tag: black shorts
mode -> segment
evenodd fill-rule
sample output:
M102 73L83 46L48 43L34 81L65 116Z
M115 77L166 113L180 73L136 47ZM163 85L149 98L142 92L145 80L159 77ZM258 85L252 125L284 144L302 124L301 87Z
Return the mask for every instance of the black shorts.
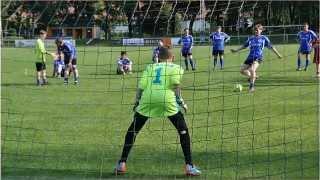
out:
M71 64L73 65L77 65L77 59L75 58L71 60ZM64 62L66 66L67 64L68 66L70 59L70 58L65 58Z
M181 52L183 57L188 57L188 56L192 55L191 49L182 49Z
M298 52L301 54L307 55L311 54L311 49L310 51L306 50L299 50Z
M212 53L212 55L217 56L219 54L220 55L224 55L224 50L213 50Z
M46 64L43 62L37 62L35 63L37 72L44 70L46 70Z
M258 62L260 64L262 61L262 59L253 59L249 58L245 60L247 61L244 62L244 64L249 65L251 66L254 62Z

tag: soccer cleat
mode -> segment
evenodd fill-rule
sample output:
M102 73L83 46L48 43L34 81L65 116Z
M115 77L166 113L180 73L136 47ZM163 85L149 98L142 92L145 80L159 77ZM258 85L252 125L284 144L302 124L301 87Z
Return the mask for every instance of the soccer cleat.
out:
M307 68L304 68L304 71L307 71Z
M301 71L303 69L299 67L295 70L297 71Z
M126 166L126 162L118 162L114 170L115 174L117 175L118 174L122 174L126 173L127 169Z
M73 82L75 83L73 84L78 85L79 83L79 81L77 80Z
M68 85L68 81L64 81L64 85Z
M188 176L199 176L201 173L201 171L196 167L194 165L186 164L185 167L185 174Z

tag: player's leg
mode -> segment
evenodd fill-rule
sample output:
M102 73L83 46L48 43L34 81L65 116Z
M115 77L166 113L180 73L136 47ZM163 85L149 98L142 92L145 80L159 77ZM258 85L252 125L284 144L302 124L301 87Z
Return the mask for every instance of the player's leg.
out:
M242 64L240 68L240 73L245 76L250 78L251 76L251 74L249 70L247 70L251 67L250 66L249 64Z
M311 55L310 57L310 52L306 52L305 56L306 58L305 62L305 66L304 71L307 71L308 66L310 61L309 62Z
M58 66L56 62L56 60L54 60L53 65L53 70L52 77L55 77L58 71L57 68L58 70L57 66Z
M36 67L36 84L39 86L43 85L42 84L41 78L42 70L42 63L38 62L35 63Z
M320 77L320 63L319 60L316 64L316 77Z
M219 52L220 62L220 69L223 69L224 67L224 55L223 51L221 51Z
M180 142L185 159L186 167L186 174L189 175L199 175L202 173L193 165L192 160L191 149L190 140L190 136L188 130L183 114L179 111L177 114L168 117L172 124L174 125L178 132L180 138Z
M65 59L68 59L64 61L65 65L64 80L64 84L68 84L68 79L71 67L70 67L69 63L69 59L67 58Z
M216 50L213 50L212 54L213 56L213 68L215 69L217 62L218 55Z
M42 63L42 74L43 84L46 84L44 85L48 84L48 81L46 75L46 64L44 63Z
M186 70L188 71L189 70L188 65L188 56L184 49L181 50L182 57L184 57L185 67Z
M195 63L193 60L192 54L190 49L190 51L188 52L188 56L191 67L193 71L196 70Z
M125 173L126 169L125 164L127 160L129 153L132 148L135 141L136 137L148 119L148 117L142 115L136 112L134 115L133 120L127 131L126 135L125 136L125 140L122 152L121 157L115 169L115 173Z
M72 69L74 77L74 83L77 84L79 83L79 72L77 68L77 61L78 60L74 59L72 61Z
M131 74L132 72L132 64L129 64L128 67L128 73Z
M125 74L124 65L119 65L119 69L121 73L121 74Z
M249 91L252 92L255 90L255 85L256 75L256 71L259 66L259 62L258 61L254 61L252 65L250 66L249 71L251 76L250 76Z
M297 70L296 68L297 71L301 71L301 55L300 51L298 51L297 64Z
M58 64L56 68L57 73L57 77L60 78L61 76L62 69L62 65L60 64Z

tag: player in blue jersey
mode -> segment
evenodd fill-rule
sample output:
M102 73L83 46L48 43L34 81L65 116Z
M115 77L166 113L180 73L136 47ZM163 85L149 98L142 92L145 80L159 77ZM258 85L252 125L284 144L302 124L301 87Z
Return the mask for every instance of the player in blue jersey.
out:
M126 51L121 51L121 54L117 63L118 65L117 70L117 74L122 74L124 75L128 73L131 74L132 72L132 62L127 56L127 55Z
M53 77L57 77L59 78L64 77L65 66L64 61L61 55L60 56L56 53L57 54L54 54L53 70Z
M301 65L301 57L305 56L306 60L305 61L305 65L304 70L306 71L309 64L310 56L312 49L312 42L316 40L317 39L317 35L311 30L309 30L309 26L308 23L304 23L303 31L300 31L297 36L298 41L300 45L298 52L297 67L297 71L301 71L302 70Z
M242 46L237 49L231 49L231 53L232 51L234 53L247 48L248 46L250 50L248 56L244 63L241 67L241 74L245 75L245 76L249 77L249 83L250 81L249 88L249 92L253 92L255 89L256 71L259 65L263 60L263 51L264 47L271 49L279 58L283 58L282 57L278 51L272 45L269 39L265 36L261 34L263 30L263 26L261 24L257 24L255 27L255 35L248 38L248 39L243 46Z
M78 84L79 82L79 75L77 67L77 62L76 49L72 43L68 41L63 40L62 36L61 38L57 38L56 41L55 40L57 46L58 52L59 55L63 54L64 58L65 67L64 80L64 84L68 84L68 82L69 72L73 72L74 76L74 84Z
M159 58L158 60L159 52L160 48L163 47L163 42L164 41L160 40L158 46L153 50L153 54L152 59L153 63L158 63L158 62Z
M214 58L214 63L213 61L214 68L216 67L218 55L219 55L220 61L220 68L223 69L224 65L224 61L223 59L225 42L227 42L230 40L230 36L223 32L221 32L221 26L217 26L216 31L217 32L213 32L210 36L210 39L212 43L213 48L212 49L212 54Z
M178 43L183 45L182 46L181 53L184 58L185 58L185 62L186 70L189 70L188 63L189 65L188 60L189 60L191 67L194 72L195 68L195 63L192 58L192 53L193 41L193 37L189 34L189 30L187 27L185 30L184 28L185 35L180 39Z

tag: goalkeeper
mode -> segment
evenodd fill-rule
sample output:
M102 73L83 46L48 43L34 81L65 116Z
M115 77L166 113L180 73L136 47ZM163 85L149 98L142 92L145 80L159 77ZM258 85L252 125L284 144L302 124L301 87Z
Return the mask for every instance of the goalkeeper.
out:
M135 113L134 116L133 121L127 131L121 157L115 169L115 174L121 174L126 172L126 161L137 135L149 118L160 117L168 117L179 133L181 145L185 159L185 174L191 176L196 176L202 174L192 163L190 141L190 137L184 117L181 111L182 107L186 112L187 107L181 96L180 89L180 84L183 73L183 69L178 65L172 63L174 57L171 49L162 47L159 50L159 63L149 65L143 73L142 77L139 83L139 88L137 89L136 100L134 108Z

